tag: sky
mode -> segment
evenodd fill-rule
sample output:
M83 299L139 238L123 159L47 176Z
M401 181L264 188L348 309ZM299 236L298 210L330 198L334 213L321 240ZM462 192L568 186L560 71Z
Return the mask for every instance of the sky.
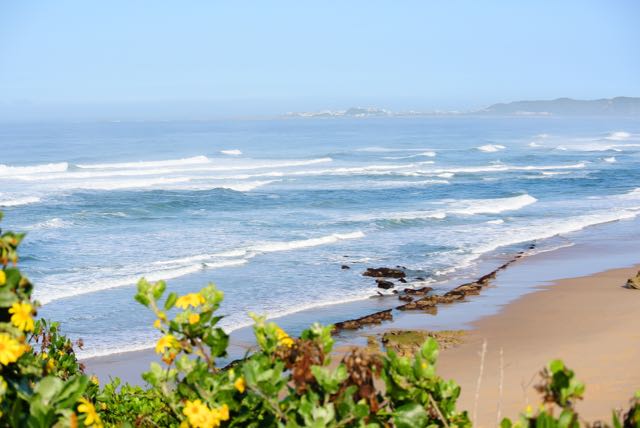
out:
M0 1L0 118L128 118L197 119L216 116L265 115L297 111L347 108L353 106L375 106L401 110L470 110L496 102L564 97L584 99L640 95L640 2L634 0L528 1L414 1L338 0L313 1L113 0L105 1L69 0Z

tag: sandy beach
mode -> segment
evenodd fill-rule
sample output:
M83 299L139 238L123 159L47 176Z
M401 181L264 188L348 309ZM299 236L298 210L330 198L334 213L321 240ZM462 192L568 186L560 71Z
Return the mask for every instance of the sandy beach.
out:
M430 330L465 329L464 343L441 352L437 372L444 377L454 379L463 387L459 407L473 413L480 366L480 352L485 341L487 345L476 418L477 426L496 426L499 410L501 415L513 418L529 404L539 403L533 387L537 381L537 374L551 359L560 358L577 373L577 378L587 384L585 399L578 407L585 420L609 419L611 410L626 406L629 398L640 386L640 346L640 333L636 325L640 291L623 288L626 279L638 271L637 221L606 224L571 236L576 245L550 252L527 256L500 273L493 284L477 296L470 296L463 302L440 306L435 316L419 311L394 311L394 320L353 332L344 332L337 336L336 348L341 349L354 345L365 345L367 336L380 335L389 329ZM117 375L127 382L141 384L140 375L157 357L151 349L117 354L85 360L87 371L105 380ZM396 297L333 307L330 312L339 319L346 319L356 311L370 312L399 305ZM250 327L231 333L230 355L234 358L242 356L252 345L252 333ZM306 325L320 318L327 308L275 320L289 330L294 325Z
M480 355L485 340L487 345L476 420L477 426L496 426L499 402L503 416L514 417L529 404L539 403L533 387L538 380L537 373L550 360L560 358L576 372L578 379L586 383L585 400L577 406L585 420L610 419L611 409L626 407L628 400L640 386L640 332L637 327L640 292L622 287L628 277L635 274L640 266L611 270L593 275L558 281L507 306L500 313L475 322L463 345L443 351L439 360L439 372L442 376L455 379L462 387L460 407L473 411L480 368ZM500 378L504 378L500 395ZM501 368L501 351L503 356L503 364Z

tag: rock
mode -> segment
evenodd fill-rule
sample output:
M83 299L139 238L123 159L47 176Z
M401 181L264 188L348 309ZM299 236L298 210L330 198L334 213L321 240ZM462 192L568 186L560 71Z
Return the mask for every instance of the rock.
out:
M413 297L406 295L400 295L399 298L400 300L408 302L412 302L414 300Z
M416 277L416 280L419 281L424 281L427 280L423 277Z
M403 292L408 295L425 295L431 291L434 290L430 287L426 286L418 289L404 288Z
M409 303L396 307L397 310L414 310L418 307L417 306L415 302L409 302Z
M399 282L403 283L407 283L406 279L402 278L401 279L400 277Z
M635 277L629 278L625 286L627 288L633 289L640 290L640 270Z
M496 270L492 272L479 278L477 281L477 283L484 285L490 284L489 283L490 281L496 278L497 270Z
M403 270L391 268L382 267L380 268L368 268L363 274L363 276L367 276L379 278L403 278L407 275Z
M347 265L343 265L342 264L341 269L346 270L350 269L351 268Z
M457 287L444 294L445 297L450 296L461 296L463 297L467 295L475 295L479 294L482 287L482 285L475 283L468 283Z
M337 323L334 326L334 332L342 330L353 330L358 329L365 325L378 324L382 323L384 321L393 320L392 309L387 310L368 315L357 319L349 320Z
M394 287L394 283L393 282L381 279L377 279L376 281L377 285L378 288L387 289L393 288Z

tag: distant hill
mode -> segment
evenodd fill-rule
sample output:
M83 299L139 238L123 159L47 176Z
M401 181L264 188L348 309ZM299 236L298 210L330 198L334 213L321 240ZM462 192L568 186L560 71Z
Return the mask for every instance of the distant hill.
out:
M284 117L319 118L335 118L404 117L435 116L486 115L513 116L640 116L640 97L616 97L607 99L589 100L577 100L569 98L560 98L553 100L518 101L507 103L499 103L480 110L463 112L457 111L404 111L396 112L386 109L374 107L354 107L344 110L328 110L313 112L289 112Z
M507 103L502 103L494 104L482 110L471 113L475 114L510 115L542 115L565 116L640 116L640 98L636 97L617 97L613 98L592 100L579 100L568 98L560 98L553 100L519 101Z

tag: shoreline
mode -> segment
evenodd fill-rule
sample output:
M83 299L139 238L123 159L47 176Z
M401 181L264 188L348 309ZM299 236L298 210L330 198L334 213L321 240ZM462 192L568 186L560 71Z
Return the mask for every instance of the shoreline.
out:
M475 395L480 371L482 347L486 344L476 426L496 426L498 406L501 402L501 415L514 418L530 404L536 405L540 399L533 387L539 381L538 372L553 359L562 359L576 374L576 378L586 384L585 399L576 406L582 418L591 422L596 420L609 421L613 409L627 407L629 400L640 387L640 331L636 329L637 309L640 304L640 291L624 288L627 278L636 274L640 268L639 264L633 267L614 269L586 276L559 280L541 287L536 292L525 295L503 308L502 312L477 320L466 333L462 344L442 351L438 362L437 373L443 377L453 379L463 388L458 407L472 411L476 402Z
M477 296L471 296L463 301L439 307L437 317L421 311L394 311L394 320L352 331L342 331L336 337L336 347L367 345L367 336L379 335L388 330L407 329L433 330L472 329L476 322L500 313L512 303L547 286L550 282L594 274L613 268L627 267L639 261L633 254L640 254L640 239L626 239L632 236L640 236L639 219L596 226L571 235L574 245L547 252L543 251L523 258L498 276L492 285ZM332 306L329 314L326 307L304 311L281 318L273 319L286 330L294 333L320 319L325 324L352 319L399 306L404 303L396 296L373 297L366 300ZM83 359L88 373L95 374L100 378L119 377L124 381L134 384L142 384L141 373L149 369L149 363L158 359L151 348ZM228 361L242 357L253 344L252 327L245 327L231 332ZM482 264L493 269L506 261L504 255ZM458 285L467 281L457 278L454 283ZM602 258L603 250L607 256Z

